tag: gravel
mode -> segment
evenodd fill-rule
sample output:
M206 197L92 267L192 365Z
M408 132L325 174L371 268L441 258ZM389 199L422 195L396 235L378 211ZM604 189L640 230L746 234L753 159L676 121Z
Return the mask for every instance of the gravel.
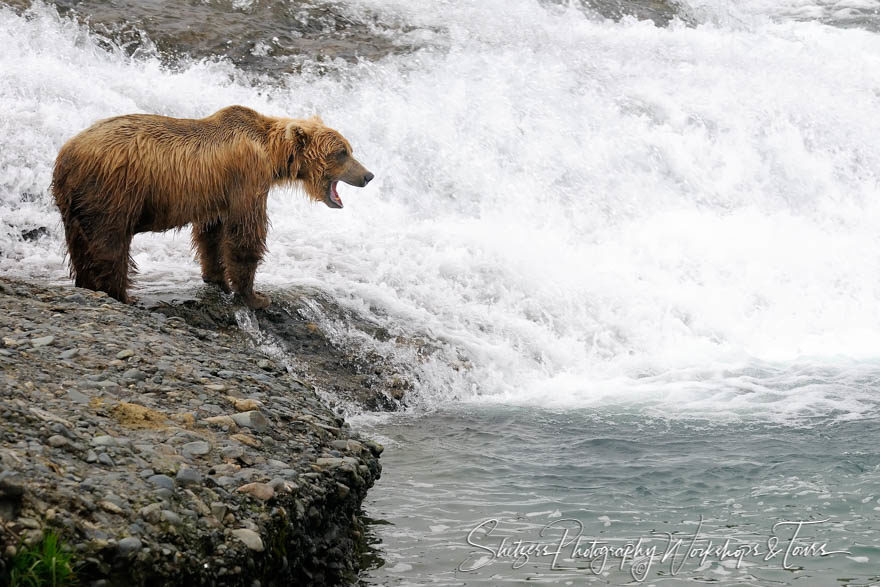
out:
M198 585L336 585L354 581L359 563L356 553L364 547L360 505L380 473L380 445L357 436L318 396L316 390L257 351L235 328L202 330L180 318L118 303L100 293L66 287L41 286L0 278L0 523L0 584L5 584L4 568L21 543L31 543L53 528L73 550L81 585L193 584ZM201 315L228 315L234 310L223 300L201 307ZM334 376L322 361L312 366L328 380Z

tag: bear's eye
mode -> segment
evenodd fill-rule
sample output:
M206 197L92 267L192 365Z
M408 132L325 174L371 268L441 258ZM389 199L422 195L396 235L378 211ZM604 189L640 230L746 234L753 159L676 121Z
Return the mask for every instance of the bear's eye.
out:
M347 156L347 150L343 149L339 151L335 155L338 160L342 160L346 158Z

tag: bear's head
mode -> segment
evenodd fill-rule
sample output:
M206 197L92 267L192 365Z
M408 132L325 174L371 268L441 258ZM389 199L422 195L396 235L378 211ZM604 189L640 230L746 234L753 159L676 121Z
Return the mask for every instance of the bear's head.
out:
M290 144L291 150L287 163L288 179L302 181L308 196L315 201L322 201L330 208L342 208L343 204L337 190L338 181L362 188L375 176L353 157L351 144L337 131L325 126L319 117L315 116L306 120L291 120L286 123L285 138Z

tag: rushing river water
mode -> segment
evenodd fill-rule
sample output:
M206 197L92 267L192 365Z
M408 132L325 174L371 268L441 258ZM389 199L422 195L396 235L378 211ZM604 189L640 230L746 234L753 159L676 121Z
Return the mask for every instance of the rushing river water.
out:
M343 189L344 211L334 211L282 190L270 195L270 252L256 279L263 284L314 286L387 334L380 340L331 314L321 318L337 344L394 363L412 386L406 414L352 414L355 424L387 441L384 476L367 503L384 564L364 574L368 584L633 581L631 564L599 569L576 557L562 571L537 554L519 566L487 548L501 535L541 544L564 524L583 524L583 536L633 543L669 533L751 545L791 539L791 521L811 522L800 533L834 553L819 557L818 547L786 560L758 552L646 566L651 583L694 579L735 584L866 584L879 581L880 243L880 3L876 0L712 0L631 2L360 0L285 3L280 0L84 2L0 3L0 271L52 281L65 280L61 224L47 191L53 157L65 139L100 118L134 111L196 118L236 102L269 114L316 114L345 134L376 178L365 190ZM186 233L138 236L133 247L141 289L185 287L199 280ZM470 536L471 530L491 518L499 522L492 534ZM455 569L468 560L486 563L470 572Z

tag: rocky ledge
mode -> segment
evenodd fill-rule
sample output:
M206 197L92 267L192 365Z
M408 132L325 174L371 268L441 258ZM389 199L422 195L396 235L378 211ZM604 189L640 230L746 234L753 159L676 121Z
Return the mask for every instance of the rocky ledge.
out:
M313 388L252 348L236 330L198 328L177 317L119 303L99 293L63 287L48 287L0 279L0 584L6 584L15 554L53 530L72 551L80 584L310 585L343 584L354 579L364 531L359 516L361 502L381 471L378 457L383 447L359 437L319 399Z

